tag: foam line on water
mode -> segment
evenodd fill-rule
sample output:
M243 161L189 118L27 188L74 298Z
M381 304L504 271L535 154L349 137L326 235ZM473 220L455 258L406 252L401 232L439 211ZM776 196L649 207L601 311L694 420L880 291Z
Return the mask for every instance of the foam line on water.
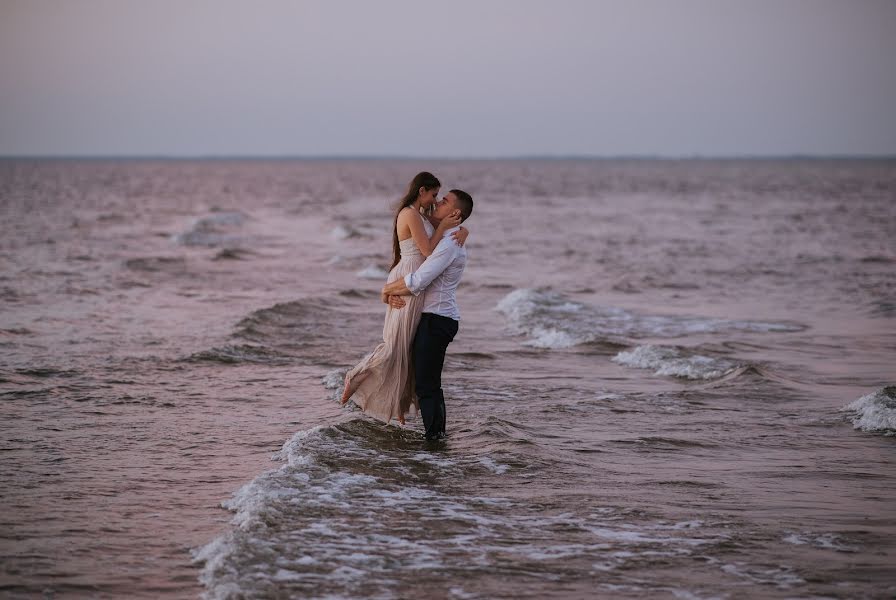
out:
M559 293L545 290L523 288L512 291L499 301L495 309L505 316L509 330L514 334L528 336L526 344L534 347L555 349L566 348L599 341L614 341L620 338L633 338L656 337L673 338L696 334L727 332L776 332L781 333L801 331L806 328L802 325L782 322L735 320L690 316L643 315L618 307L591 305L571 300Z
M715 379L726 375L742 365L725 359L708 357L696 354L687 354L678 348L674 347L653 345L642 345L627 351L620 352L611 359L615 362L625 366L653 370L656 375L677 377L695 380L702 380Z

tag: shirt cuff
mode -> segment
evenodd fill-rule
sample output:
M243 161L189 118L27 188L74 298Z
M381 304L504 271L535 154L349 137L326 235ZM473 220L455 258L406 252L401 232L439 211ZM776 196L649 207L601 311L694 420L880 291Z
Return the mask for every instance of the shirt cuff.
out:
M414 278L415 273L412 273L405 276L404 280L406 286L411 293L416 297L422 291L417 287L418 283L414 280L418 278Z

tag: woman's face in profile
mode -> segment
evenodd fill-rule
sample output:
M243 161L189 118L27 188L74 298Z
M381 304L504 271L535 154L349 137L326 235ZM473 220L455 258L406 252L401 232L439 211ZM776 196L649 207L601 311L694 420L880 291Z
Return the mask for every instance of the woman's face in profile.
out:
M420 198L420 205L425 208L431 207L437 200L438 194L441 188L434 188L430 190L425 190L423 194Z

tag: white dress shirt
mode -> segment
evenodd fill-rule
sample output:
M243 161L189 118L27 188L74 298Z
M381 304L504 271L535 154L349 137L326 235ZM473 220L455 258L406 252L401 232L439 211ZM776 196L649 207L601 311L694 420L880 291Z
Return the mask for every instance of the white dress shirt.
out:
M460 321L460 315L456 297L456 290L460 282L466 263L466 249L458 245L450 234L460 228L456 227L447 231L432 253L415 272L405 276L405 285L414 296L425 290L422 312L432 313Z

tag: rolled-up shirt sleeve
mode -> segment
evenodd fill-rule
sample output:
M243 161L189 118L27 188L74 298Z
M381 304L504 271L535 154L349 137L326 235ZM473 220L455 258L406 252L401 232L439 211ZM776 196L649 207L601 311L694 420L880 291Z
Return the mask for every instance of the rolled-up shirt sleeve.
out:
M451 235L446 235L439 243L433 252L421 265L415 272L405 276L404 281L409 291L416 296L422 291L451 264L455 257L458 247Z

